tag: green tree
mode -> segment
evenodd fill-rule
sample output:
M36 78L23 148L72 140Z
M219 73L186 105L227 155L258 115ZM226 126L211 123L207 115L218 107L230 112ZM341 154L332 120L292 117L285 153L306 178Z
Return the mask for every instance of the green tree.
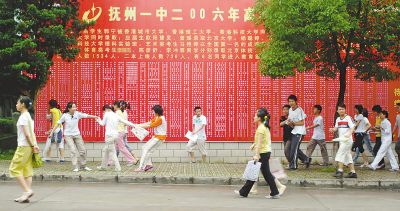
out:
M374 81L394 80L399 78L400 74L380 64L389 61L399 68L400 50L400 5L398 1L386 0L262 0L256 0L253 10L252 19L255 24L264 26L268 35L268 40L258 44L258 54L260 58L259 69L262 74L275 78L282 78L290 76L316 68L316 74L328 78L335 78L339 73L340 89L337 104L344 102L346 86L346 75L348 67L356 69L355 77L364 81Z
M79 4L79 0L0 0L0 60L1 64L0 69L0 95L7 96L26 94L36 100L40 91L46 83L51 73L49 69L53 63L53 56L60 55L64 61L73 61L81 49L73 47L77 45L77 39L81 34L81 32L94 24L81 21L78 17Z

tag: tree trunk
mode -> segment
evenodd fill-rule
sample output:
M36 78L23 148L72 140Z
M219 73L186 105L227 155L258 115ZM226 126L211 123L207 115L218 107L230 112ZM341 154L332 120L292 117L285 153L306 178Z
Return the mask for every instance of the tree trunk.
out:
M344 100L346 88L346 76L347 70L346 72L346 67L340 67L340 76L339 74L340 88L338 98L336 106L336 108L339 104L344 103Z

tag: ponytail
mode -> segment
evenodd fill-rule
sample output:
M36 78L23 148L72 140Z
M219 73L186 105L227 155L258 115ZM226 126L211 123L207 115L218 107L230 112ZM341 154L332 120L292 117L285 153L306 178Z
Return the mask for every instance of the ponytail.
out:
M27 109L30 114L32 119L34 119L34 109L32 100L27 96L21 96L18 100L22 105L23 103L26 109Z
M66 107L63 113L68 113L70 108L72 108L73 104L76 104L73 102L69 102Z
M263 108L261 108L257 111L257 115L261 120L265 126L269 129L270 129L270 123L269 125L270 119L270 115L267 110L268 109L261 107Z

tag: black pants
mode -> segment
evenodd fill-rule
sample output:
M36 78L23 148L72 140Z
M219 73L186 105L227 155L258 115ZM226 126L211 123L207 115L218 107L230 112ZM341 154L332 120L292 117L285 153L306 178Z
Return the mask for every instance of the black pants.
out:
M395 145L395 152L396 152L398 156L398 160L400 164L400 136L399 136L397 141Z
M284 153L286 158L289 163L290 161L290 153L291 139L284 139Z
M260 155L261 169L260 169L264 178L268 184L270 188L271 192L270 195L273 196L279 194L276 184L274 180L274 176L272 174L270 170L269 164L269 160L271 153L272 152L267 152L269 153L261 153ZM244 186L239 191L241 196L247 197L251 189L255 182L256 181L253 181L247 180Z
M360 153L363 153L364 152L363 143L363 139L365 135L364 133L355 133L355 142L353 143L352 150L354 152L356 152L357 147L358 148Z
M298 167L297 160L299 159L305 163L308 162L308 157L299 149L300 147L300 145L304 137L304 135L297 134L293 134L292 136L290 150L290 168L293 169L297 169Z
M377 155L377 151L378 152L380 148L382 143L381 141L381 137L376 137L376 141L374 146L373 149L374 154ZM378 165L381 166L383 163L384 165L384 158L382 158L382 159L379 163Z

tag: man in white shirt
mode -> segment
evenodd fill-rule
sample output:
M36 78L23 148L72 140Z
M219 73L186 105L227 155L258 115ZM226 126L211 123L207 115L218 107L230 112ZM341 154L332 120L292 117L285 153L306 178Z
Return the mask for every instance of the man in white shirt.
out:
M398 134L397 141L395 145L395 152L397 153L398 157L398 161L400 164L400 103L397 103L397 105L398 113L396 117L396 121L393 129L393 137L395 137L395 133L397 129L399 129Z
M188 144L186 146L191 158L191 162L194 163L196 162L193 150L194 150L195 146L197 145L202 155L202 160L205 164L207 153L205 144L206 138L205 128L207 124L207 120L205 116L203 114L202 116L202 111L201 107L195 107L194 112L195 112L195 116L193 116L192 122L193 126L193 130L192 135L197 135L197 140L189 140Z
M306 133L305 122L306 115L302 109L302 108L297 105L297 97L294 95L290 95L288 98L288 103L291 107L288 118L285 123L293 127L291 143L290 158L289 170L297 170L298 168L297 160L298 158L306 164L306 168L308 168L311 162L311 158L307 157L299 148L302 141Z
M314 150L317 144L319 145L321 150L321 154L323 158L323 163L319 165L324 166L329 166L328 161L329 161L325 140L325 135L324 128L323 119L321 115L322 107L319 105L315 105L314 108L314 113L315 117L313 121L313 125L306 128L307 130L312 129L314 129L312 138L308 144L306 154L309 157L311 157Z
M330 128L330 132L338 132L339 139L344 141L339 142L339 148L336 155L335 159L338 163L338 169L334 177L339 178L343 178L343 169L344 165L348 165L351 171L345 178L357 178L357 174L356 174L351 153L351 150L353 143L352 135L355 130L355 126L351 117L346 114L346 105L342 103L338 105L338 111L339 116L336 120L335 126L334 128Z

